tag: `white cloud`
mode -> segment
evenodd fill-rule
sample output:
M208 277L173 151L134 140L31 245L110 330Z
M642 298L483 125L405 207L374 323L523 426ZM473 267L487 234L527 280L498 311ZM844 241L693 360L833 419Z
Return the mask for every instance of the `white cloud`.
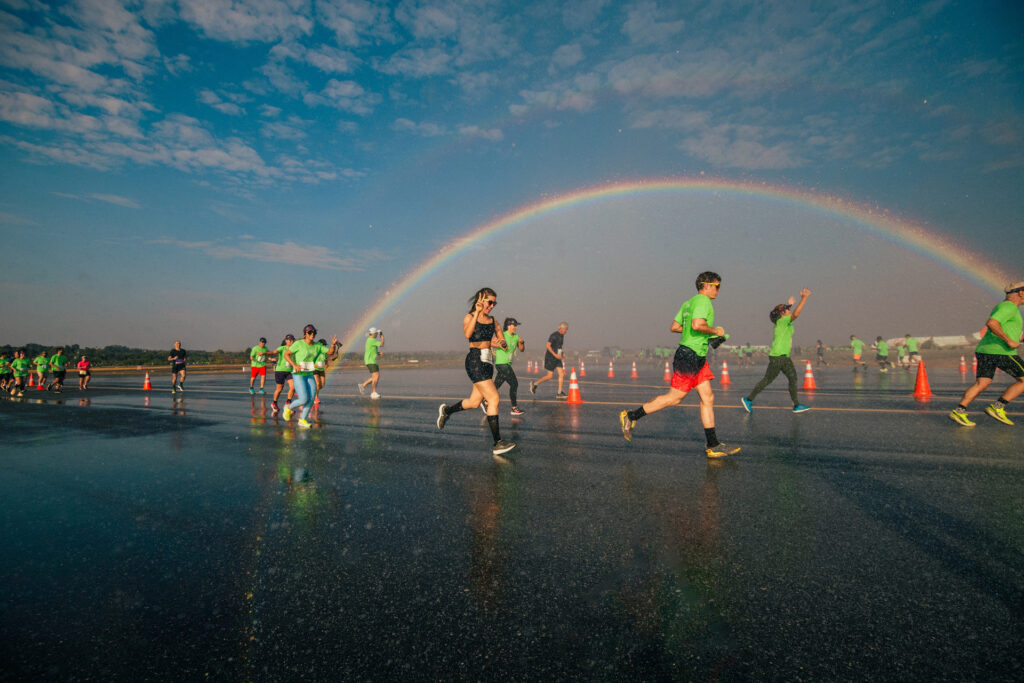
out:
M552 56L549 68L549 73L554 73L574 66L583 60L583 51L580 43L571 43L557 48Z
M305 59L308 63L326 73L350 73L359 65L360 61L353 53L329 46L320 46L319 48L306 52Z
M622 28L623 33L635 44L655 44L663 42L680 32L686 23L682 20L668 21L661 20L663 13L653 1L645 0L635 4L628 10L627 19Z
M106 194L89 194L87 197L100 201L128 208L141 209L142 207L136 202L128 198L116 195Z
M310 0L256 0L252 2L237 2L233 0L179 0L182 18L196 26L205 36L218 40L233 42L262 41L269 42L311 33L313 28L312 9Z
M262 241L242 244L222 244L211 241L192 242L170 239L153 240L153 243L176 246L186 249L195 249L219 259L244 259L334 270L358 271L366 268L376 258L369 252L364 252L361 259L351 256L341 257L329 248L322 246L300 244L290 241L279 243Z
M492 141L501 141L503 138L503 132L497 128L491 128L487 129L472 125L463 125L458 128L459 134L465 137L486 139Z
M372 0L317 0L315 7L317 21L334 33L339 44L347 46L357 46L374 37L390 41L393 37L388 5Z
M367 92L357 81L331 79L325 86L320 94L309 93L303 98L307 105L312 106L320 105L333 107L356 114L363 115L369 114L382 99L379 94Z
M439 124L431 122L422 122L418 123L406 118L400 118L395 121L392 128L397 131L411 133L427 137L431 137L443 135L447 132L445 128Z
M679 147L691 155L721 168L736 168L748 170L785 169L802 165L803 161L796 155L793 144L782 142L770 145L751 139L737 135L734 129L728 126L718 126L699 135L687 138L680 143Z
M224 102L218 94L208 89L204 89L199 92L199 101L209 106L222 113L232 116L239 116L244 115L245 111L242 107L232 102Z
M385 74L401 76L411 78L422 78L445 74L451 70L451 56L442 49L435 47L433 48L408 48L397 51L379 66L379 70Z

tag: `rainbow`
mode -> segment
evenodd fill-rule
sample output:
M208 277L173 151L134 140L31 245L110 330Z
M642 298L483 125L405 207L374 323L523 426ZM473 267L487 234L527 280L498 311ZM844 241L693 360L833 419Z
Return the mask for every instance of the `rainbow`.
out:
M525 205L485 223L454 239L393 284L379 301L364 311L343 336L344 348L349 352L358 352L367 329L375 324L406 296L431 275L474 245L493 235L544 215L577 206L622 197L661 193L698 192L728 193L772 200L819 210L847 218L866 230L900 246L910 249L959 274L966 279L998 295L1010 277L993 263L915 222L892 216L886 209L849 200L835 195L771 184L719 179L700 176L632 180L584 187Z

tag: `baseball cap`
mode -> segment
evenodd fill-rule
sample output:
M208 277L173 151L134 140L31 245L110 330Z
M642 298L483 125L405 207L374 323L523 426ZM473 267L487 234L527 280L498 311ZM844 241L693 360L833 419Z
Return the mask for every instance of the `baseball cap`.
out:
M303 332L305 334L311 332L314 336L317 334L317 330L315 326L311 324L308 324L304 327Z
M508 326L513 325L517 326L521 324L517 319L510 317L504 320L503 327L507 328Z
M1010 293L1021 290L1024 290L1024 281L1018 281L1008 284L1004 289L1004 293Z
M268 340L264 337L260 337L258 341L261 343L266 343L267 341Z
M368 331L368 334L372 335L376 335L379 330L375 327L371 327Z
M294 335L290 334L286 334L285 336L285 340L289 340L294 341L295 339Z

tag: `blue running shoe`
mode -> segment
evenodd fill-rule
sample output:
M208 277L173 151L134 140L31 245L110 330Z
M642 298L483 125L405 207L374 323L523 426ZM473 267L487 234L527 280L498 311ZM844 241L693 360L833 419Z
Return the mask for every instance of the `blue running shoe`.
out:
M799 404L793 407L793 413L800 413L810 411L811 407L801 404Z
M747 413L752 413L752 406L753 408L752 402L749 398L744 397L740 399L743 406Z

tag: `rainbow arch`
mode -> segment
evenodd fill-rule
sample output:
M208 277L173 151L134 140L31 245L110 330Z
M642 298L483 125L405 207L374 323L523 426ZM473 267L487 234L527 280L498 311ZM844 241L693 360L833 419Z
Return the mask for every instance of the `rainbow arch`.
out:
M839 196L779 185L694 176L634 180L587 186L524 205L474 228L452 240L393 284L379 301L364 311L343 335L342 341L347 352L358 351L367 329L375 324L406 296L431 275L471 247L492 235L545 215L577 206L621 197L663 193L694 192L713 192L764 198L836 214L852 221L867 231L920 254L983 288L999 294L1010 277L998 266L918 223L893 216L885 209L853 201Z

